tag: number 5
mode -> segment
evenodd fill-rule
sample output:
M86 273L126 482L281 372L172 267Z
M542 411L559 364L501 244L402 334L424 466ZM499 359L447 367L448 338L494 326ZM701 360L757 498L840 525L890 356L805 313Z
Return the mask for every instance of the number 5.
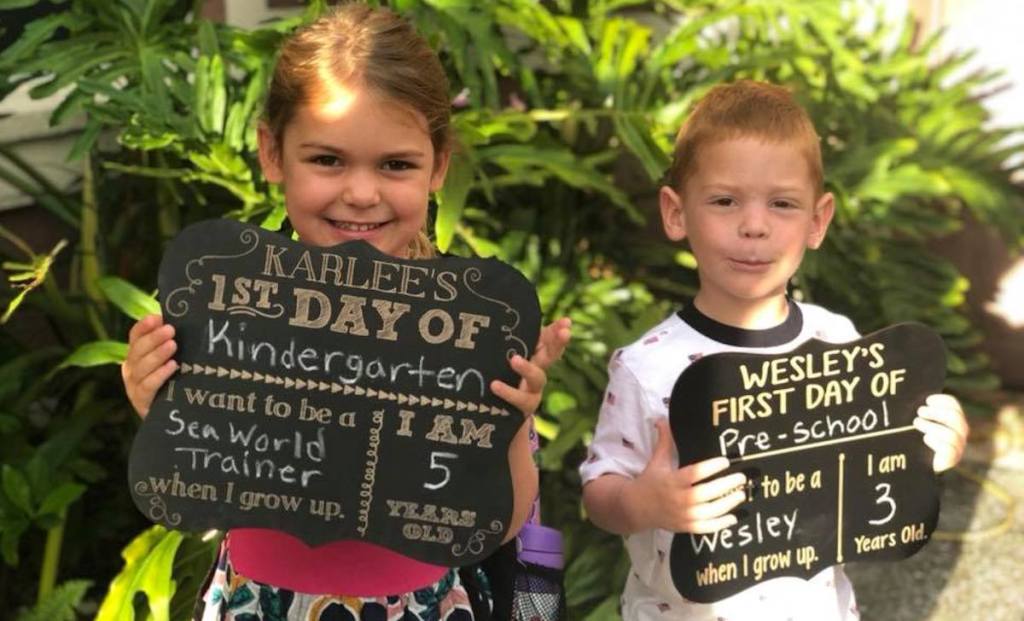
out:
M431 452L430 467L431 470L443 470L443 479L437 483L424 483L424 487L432 491L442 488L449 482L451 473L449 467L437 462L440 458L450 459L454 459L458 456L454 453L446 452Z

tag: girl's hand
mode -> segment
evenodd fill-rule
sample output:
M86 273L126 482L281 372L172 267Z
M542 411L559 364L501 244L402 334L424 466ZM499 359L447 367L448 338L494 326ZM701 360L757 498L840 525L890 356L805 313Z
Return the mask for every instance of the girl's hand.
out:
M533 355L529 361L518 355L510 359L510 365L522 378L517 389L499 380L493 380L490 386L493 393L508 402L528 416L533 414L539 406L543 390L547 380L546 369L561 357L571 337L571 319L561 318L543 328L539 336L537 346Z
M172 357L176 350L176 344L173 339L174 327L169 324L164 324L161 315L148 315L136 323L129 332L129 344L127 356L122 366L122 377L129 400L140 417L145 417L159 388L171 377L178 367Z
M914 423L915 427L924 434L922 439L934 452L933 467L936 472L942 472L956 465L962 457L969 431L968 424L958 400L954 396L943 394L934 394L927 397L925 404L919 407Z

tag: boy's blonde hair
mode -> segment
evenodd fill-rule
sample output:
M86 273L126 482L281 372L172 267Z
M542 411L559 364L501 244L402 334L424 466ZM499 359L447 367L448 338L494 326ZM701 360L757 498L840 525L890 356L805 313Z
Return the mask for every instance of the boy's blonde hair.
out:
M724 140L745 137L753 137L772 142L795 142L806 156L816 194L823 194L823 170L819 139L809 115L787 89L777 85L749 80L743 80L732 83L715 86L699 101L678 134L675 145L672 163L667 173L665 183L680 191L688 179L698 168L701 148Z
M451 107L446 74L435 52L409 22L387 9L370 7L363 3L351 2L340 5L312 23L299 29L286 40L279 52L265 102L263 118L279 149L283 141L283 135L298 106L309 104L328 94L338 85L368 87L385 99L421 113L426 120L436 160L451 148ZM410 245L410 258L428 258L437 254L425 228Z

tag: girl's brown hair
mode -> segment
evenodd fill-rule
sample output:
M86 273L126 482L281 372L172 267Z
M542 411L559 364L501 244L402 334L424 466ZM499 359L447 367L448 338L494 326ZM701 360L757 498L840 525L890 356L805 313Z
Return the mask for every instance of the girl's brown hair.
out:
M823 170L819 139L809 115L786 89L777 85L749 80L742 80L733 83L715 86L698 102L677 136L672 163L666 177L666 183L679 190L698 166L701 148L727 139L752 137L774 142L795 142L807 159L816 193L823 193Z
M279 147L283 142L283 135L298 106L312 103L339 85L358 85L370 88L383 97L420 113L426 118L436 162L451 146L449 86L445 72L435 52L407 21L389 10L353 2L340 5L312 23L299 29L286 40L279 52L264 106L264 121ZM436 253L425 227L410 245L410 258L425 258Z

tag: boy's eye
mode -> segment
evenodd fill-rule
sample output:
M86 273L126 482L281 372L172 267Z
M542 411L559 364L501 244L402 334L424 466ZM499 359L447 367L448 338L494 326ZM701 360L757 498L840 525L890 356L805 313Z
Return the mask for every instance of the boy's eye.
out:
M792 209L797 207L797 204L791 201L787 200L780 199L772 202L772 206L776 208L783 209Z
M719 206L727 207L735 204L735 200L731 197L716 197L711 200L712 204Z
M387 160L382 165L382 169L390 171L401 171L415 168L415 165L411 162L404 160Z

